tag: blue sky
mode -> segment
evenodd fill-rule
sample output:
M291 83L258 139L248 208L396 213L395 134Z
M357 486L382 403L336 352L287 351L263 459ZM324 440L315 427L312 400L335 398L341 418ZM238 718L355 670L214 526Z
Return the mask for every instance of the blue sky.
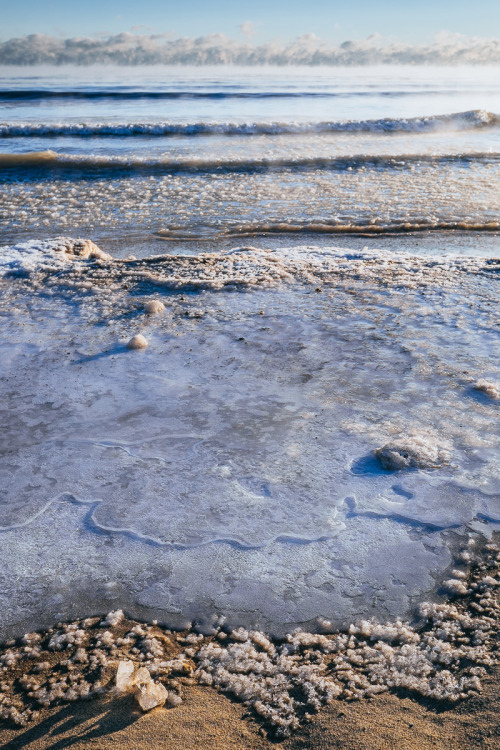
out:
M285 41L310 31L334 44L351 38L360 39L377 32L386 37L414 43L429 42L436 33L444 30L471 36L500 37L500 0L419 0L412 2L401 0L346 0L340 3L333 0L255 0L250 3L236 0L185 0L175 3L164 0L86 0L77 4L67 0L54 0L45 4L39 0L0 0L0 38L4 40L14 36L23 36L30 33L41 33L65 37L81 35L113 34L130 30L145 34L170 32L174 37L185 36L190 37L222 32L231 37L244 38L238 26L251 21L251 42L258 43L278 38Z

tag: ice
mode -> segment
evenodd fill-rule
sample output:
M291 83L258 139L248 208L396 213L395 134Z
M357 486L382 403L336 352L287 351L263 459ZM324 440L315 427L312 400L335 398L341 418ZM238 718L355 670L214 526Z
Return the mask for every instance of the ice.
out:
M144 309L145 309L146 314L151 315L160 313L165 310L165 305L159 300L152 300L146 304Z
M410 435L389 443L375 450L375 454L379 460L383 468L389 470L400 470L410 468L433 469L450 462L450 453L445 449L432 443L426 436L416 435Z
M131 683L131 678L134 672L134 663L130 660L121 660L118 665L115 681L117 690L120 691L127 691Z
M487 380L481 379L474 384L474 389L485 394L492 399L496 400L500 398L500 388L496 384L488 382Z
M143 711L146 712L156 707L163 706L169 697L169 693L161 683L154 682L148 669L144 667L136 668L131 660L121 660L118 665L116 677L116 689L121 692L134 691L136 696L136 700Z
M145 337L141 334L137 334L128 341L127 346L128 349L143 349L147 347L148 343Z
M487 259L431 258L310 248L269 251L238 247L232 253L119 261L55 249L72 246L60 240L35 253L32 246L22 275L9 273L28 251L10 248L2 284L1 397L2 424L1 579L0 613L3 633L68 618L119 609L180 627L194 620L209 632L215 617L226 616L231 626L261 627L275 633L323 618L338 626L373 615L384 619L406 616L422 597L432 595L448 576L457 537L500 521L497 402L473 390L481 376L498 383L496 263ZM126 350L127 341L142 335L150 345L138 356ZM144 316L147 304L158 301L165 307L162 315ZM391 463L379 463L375 451L383 445Z
M150 682L140 687L136 697L137 701L144 712L148 711L156 707L164 705L168 698L169 694L165 687L159 683Z
M62 237L54 241L32 241L19 244L10 248L3 247L0 259L0 276L25 276L34 270L39 271L43 269L52 270L57 267L61 267L77 260L110 260L110 256L102 250L90 240Z

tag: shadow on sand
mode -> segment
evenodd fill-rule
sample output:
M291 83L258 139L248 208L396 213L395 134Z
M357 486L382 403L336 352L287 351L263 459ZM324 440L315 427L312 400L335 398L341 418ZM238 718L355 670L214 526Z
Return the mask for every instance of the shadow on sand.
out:
M61 707L58 711L34 726L27 729L8 742L0 745L1 750L19 750L23 748L44 748L44 750L61 750L65 748L69 748L77 743L89 743L100 738L107 737L111 740L113 734L126 728L138 720L141 714L136 705L133 696L127 695L119 698L104 698L87 701L80 701Z

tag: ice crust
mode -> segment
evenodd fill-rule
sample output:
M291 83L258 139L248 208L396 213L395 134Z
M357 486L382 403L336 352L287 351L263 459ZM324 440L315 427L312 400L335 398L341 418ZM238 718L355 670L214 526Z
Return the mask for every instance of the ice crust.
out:
M56 613L60 620L109 609L110 601L135 614L182 626L194 620L210 631L213 616L227 615L232 626L261 627L276 633L323 616L339 626L370 615L385 618L404 616L415 601L437 589L452 561L453 535L474 527L486 532L499 521L498 414L496 401L474 396L477 380L498 382L496 262L478 258L431 258L308 248L270 252L241 247L227 254L114 261L91 244L65 239L2 250L2 387L1 616L2 632L15 632L25 623L51 624ZM381 465L374 452L380 446L407 447L409 438L420 448L407 465ZM150 345L138 356L126 350L127 341L141 334ZM158 299L166 306L162 315L144 315L147 304Z
M111 260L111 256L103 251L91 240L62 237L56 240L32 241L23 243L10 247L0 247L0 276L28 276L31 272L53 271L70 263L74 265L79 261Z

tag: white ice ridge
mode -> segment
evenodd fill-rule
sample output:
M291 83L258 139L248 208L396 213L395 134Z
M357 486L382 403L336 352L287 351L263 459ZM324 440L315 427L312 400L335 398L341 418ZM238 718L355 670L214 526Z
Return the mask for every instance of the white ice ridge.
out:
M76 264L81 261L111 260L111 256L103 251L89 239L77 239L63 237L50 240L35 240L22 243L12 246L4 246L0 248L0 276L11 275L28 275L33 272L52 271L58 270L70 263Z
M209 610L234 618L231 623L279 631L321 616L339 623L368 615L403 617L414 600L433 593L451 561L453 536L479 528L487 535L500 519L498 401L473 387L480 381L500 383L499 357L492 357L498 334L498 262L483 258L415 256L333 248L265 249L239 247L229 252L126 260L107 258L86 241L59 240L34 253L32 244L6 249L1 301L0 336L2 421L0 482L1 572L0 623L5 630L30 618L43 622L51 609L72 617L75 602L96 606L110 596L139 615L154 613L169 622L206 621ZM35 583L28 571L36 571L44 594L31 601L28 591ZM149 345L141 351L129 351L127 341L142 336ZM164 306L162 314L147 314L153 301Z
M192 288L222 289L226 286L264 286L284 281L337 282L339 276L360 275L368 281L415 287L434 283L438 276L447 287L455 282L457 273L492 274L500 268L500 260L449 254L443 257L421 256L367 249L356 251L333 247L304 246L266 250L245 246L221 253L206 253L195 256L155 256L139 260L116 260L96 246L91 240L61 237L51 240L31 241L11 246L0 247L0 276L15 275L36 277L37 272L43 272L42 282L47 283L45 276L47 272L73 268L83 281L98 286L112 281L143 282L160 287L178 289L183 287ZM82 267L80 261L97 261L93 269ZM71 285L75 280L65 275L61 283Z

